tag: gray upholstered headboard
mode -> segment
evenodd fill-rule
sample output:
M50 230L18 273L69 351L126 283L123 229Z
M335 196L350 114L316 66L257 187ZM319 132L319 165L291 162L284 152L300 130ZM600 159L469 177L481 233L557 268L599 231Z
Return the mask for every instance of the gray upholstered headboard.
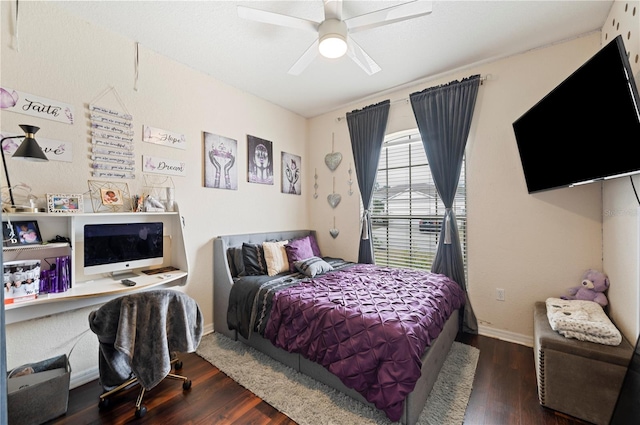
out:
M288 231L246 234L219 236L214 239L213 260L213 267L214 287L213 294L214 316L214 331L219 332L236 340L236 332L228 329L227 322L227 314L229 293L233 284L233 280L228 260L227 252L228 248L240 246L245 242L250 243L261 243L268 240L284 240L300 238L316 232L309 230L299 230L295 231Z

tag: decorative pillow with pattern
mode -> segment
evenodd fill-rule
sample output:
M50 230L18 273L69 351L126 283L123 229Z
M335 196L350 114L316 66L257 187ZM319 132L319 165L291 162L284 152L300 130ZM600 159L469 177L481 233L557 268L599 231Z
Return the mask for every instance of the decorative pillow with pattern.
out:
M270 276L274 276L280 273L289 271L289 265L285 248L285 245L289 243L288 239L283 241L271 242L263 242L262 247L263 247L265 259L267 267L267 274Z
M314 277L317 275L325 273L335 269L328 263L322 259L314 256L304 260L295 262L294 264L297 269L302 273L309 277Z
M243 243L242 248L242 256L244 268L246 275L266 275L268 271L263 249L262 244Z

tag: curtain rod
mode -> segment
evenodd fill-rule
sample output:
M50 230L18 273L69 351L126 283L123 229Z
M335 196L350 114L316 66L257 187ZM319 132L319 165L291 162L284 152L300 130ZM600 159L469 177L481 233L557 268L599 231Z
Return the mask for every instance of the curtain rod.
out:
M401 103L405 103L405 104L410 102L410 98L406 96L406 98L397 99L392 101L390 101L390 106L396 104ZM480 81L480 85L483 85L483 83L491 78L491 74L486 74L485 76L481 76ZM345 115L336 118L336 122L340 122L346 119Z

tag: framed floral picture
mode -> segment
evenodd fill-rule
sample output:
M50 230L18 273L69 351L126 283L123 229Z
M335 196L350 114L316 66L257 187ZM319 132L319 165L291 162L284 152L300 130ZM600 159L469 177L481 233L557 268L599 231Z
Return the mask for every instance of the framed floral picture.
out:
M301 157L297 155L285 152L281 152L282 169L281 186L281 193L301 195Z
M49 213L84 213L83 194L47 194L47 204Z

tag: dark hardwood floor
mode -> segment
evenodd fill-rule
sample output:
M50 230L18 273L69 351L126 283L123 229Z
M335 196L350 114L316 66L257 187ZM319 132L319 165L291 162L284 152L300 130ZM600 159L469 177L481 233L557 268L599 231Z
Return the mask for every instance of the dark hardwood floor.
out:
M195 354L182 354L183 367L180 372L192 379L192 388L183 392L181 382L167 379L145 395L144 402L148 410L142 418L136 419L134 406L139 391L137 387L113 397L108 408L98 409L98 402L102 389L96 380L70 391L67 414L47 424L122 424L129 423L174 425L197 424L271 424L276 425L296 424L294 422L233 381L215 367ZM572 425L586 423L542 407L538 404L533 353L531 348L482 336L462 334L456 340L480 348L480 356L472 392L466 413L464 425L529 425Z

